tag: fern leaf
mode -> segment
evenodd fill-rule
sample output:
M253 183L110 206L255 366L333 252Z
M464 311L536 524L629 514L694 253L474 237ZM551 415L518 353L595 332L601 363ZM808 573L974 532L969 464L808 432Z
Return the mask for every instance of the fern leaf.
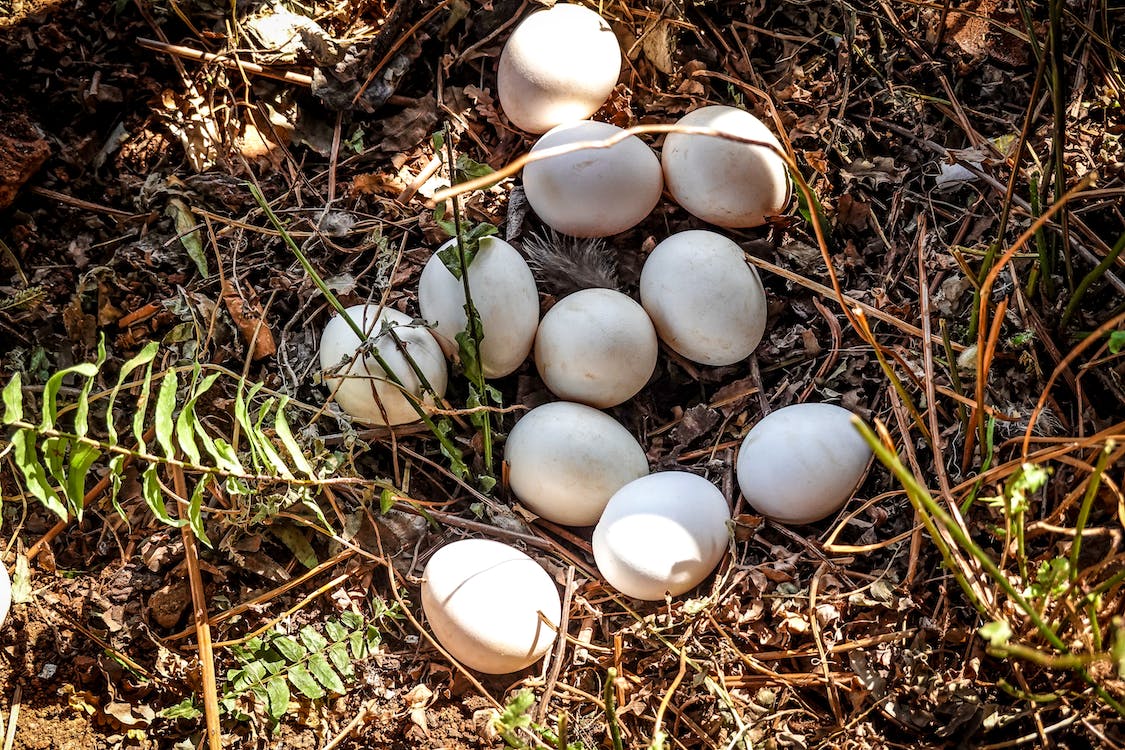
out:
M95 381L95 376L100 370L106 359L105 340L103 335L99 340L96 360L94 364L95 372L87 378L80 391L76 405L74 421L74 432L80 437L84 437L88 431L89 396Z
M151 342L137 355L125 363L120 370L118 380L116 384L109 394L106 410L106 425L110 445L117 446L118 434L115 428L114 409L116 399L127 377L135 370L152 362L155 357L159 347L158 342Z
M267 713L273 720L278 721L287 711L291 694L288 683L284 676L274 676L265 682Z
M93 464L98 460L102 453L96 446L80 443L72 444L66 475L66 480L63 486L68 504L75 518L80 520L84 509L85 489L85 480Z
M302 664L293 664L288 671L288 676L292 685L309 699L316 700L325 697L325 691L308 670Z
M0 299L0 312L10 310L17 309L21 307L31 307L36 306L44 300L47 294L45 287L39 286L31 286Z
M153 364L150 360L145 366L145 374L132 423L133 432L139 451L147 451L147 445L144 437L146 416L151 389L153 373Z
M65 521L68 517L67 508L48 480L46 471L37 454L35 446L34 432L30 430L20 429L12 437L13 454L16 465L24 479L28 491L48 509Z
M187 524L187 519L174 519L168 513L164 500L163 491L158 478L156 465L150 465L143 471L141 484L142 496L146 503L157 519L166 524L177 528Z
M260 408L258 418L254 425L254 433L262 454L273 470L275 476L290 480L295 478L293 474L264 431L263 425L275 403L275 399L270 398Z
M193 372L193 378L190 390L191 395L181 410L177 418L176 429L176 436L178 444L186 457L195 465L200 465L202 457L195 438L198 434L209 441L209 438L194 414L197 401L213 386L220 373L213 373L197 383L199 369L197 364ZM208 450L209 454L214 455L214 450Z
M57 416L57 394L62 385L64 379L71 374L78 374L91 379L96 375L98 366L93 363L81 363L64 369L53 374L46 383L43 394L41 431L46 431L54 428Z
M201 479L194 488L188 509L187 520L194 534L199 541L209 548L212 548L212 544L206 534L201 514L203 497L205 491L207 479Z
M23 420L22 385L20 372L16 372L3 390L2 397L4 407L3 424L8 425Z
M285 635L279 635L271 641L271 646L281 654L283 658L290 663L296 663L302 660L307 654L306 649L297 641Z
M323 653L317 652L310 655L308 662L309 670L321 685L330 692L341 695L345 693L346 689L341 679L326 658Z
M274 431L289 455L298 471L312 479L314 472L294 436L285 414L285 409L290 399L286 396L282 396L278 403L274 418Z
M169 370L162 378L156 402L154 415L156 440L168 459L174 459L176 449L173 443L174 423L173 416L176 404L176 396L178 385L178 379L175 370Z

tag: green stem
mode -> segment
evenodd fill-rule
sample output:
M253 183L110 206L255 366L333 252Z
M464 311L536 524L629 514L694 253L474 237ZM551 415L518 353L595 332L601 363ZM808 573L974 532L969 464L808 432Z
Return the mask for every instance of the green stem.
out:
M1125 232L1119 238L1109 253L1098 263L1096 267L1083 277L1069 300L1062 316L1060 326L1065 326L1077 311L1080 301L1091 285L1103 276L1114 264L1125 249Z
M460 199L455 195L451 200L454 223L456 229L455 240L458 252L458 261L465 302L468 333L474 347L478 363L484 334L480 316L472 301L469 276L469 262L465 246L464 230L461 219ZM493 439L491 425L491 415L486 409L480 416L482 447L486 472L491 476L493 469ZM451 186L457 184L457 173L455 156L448 121L444 126L444 139ZM482 367L476 367L472 380L483 404L488 400Z
M330 304L343 318L361 342L366 342L369 336L351 317L292 238L271 208L258 188L252 183L247 183L250 191L270 222L279 233L290 250L295 255L310 278ZM420 419L437 439L445 452L455 464L460 462L460 451L448 436L439 428L425 411L417 399L410 397L410 391L377 350L372 348L369 354L383 370L388 380L401 389L413 409ZM424 381L425 377L411 358L409 360L420 380Z
M603 694L604 706L606 718L612 744L614 750L624 750L619 725L617 721L614 685L617 677L617 668L609 667Z
M1104 472L1111 454L1116 447L1114 440L1107 440L1091 476L1079 512L1075 527L1075 534L1070 557L1069 573L1071 584L1076 580L1078 571L1078 562L1081 546L1082 536L1090 515L1093 501L1100 486L1101 478Z

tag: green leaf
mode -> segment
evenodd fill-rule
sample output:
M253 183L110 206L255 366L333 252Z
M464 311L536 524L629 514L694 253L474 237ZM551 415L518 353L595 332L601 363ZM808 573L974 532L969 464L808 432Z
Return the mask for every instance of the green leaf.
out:
M3 424L8 425L23 419L22 390L21 375L17 371L5 387L2 396L4 408Z
M290 669L288 673L289 679L292 685L309 699L316 700L325 697L325 691L313 677L307 669L301 665L295 664Z
M128 521L127 516L119 501L120 491L122 487L122 477L124 470L124 455L118 454L112 457L109 462L108 469L110 480L110 498L112 506L121 518Z
M146 413L151 390L153 370L153 364L150 360L145 367L145 373L132 422L132 429L139 450L143 452L148 449L144 438Z
M467 380L472 384L483 382L483 372L479 357L477 344L472 338L467 331L462 331L456 334L455 339L459 346L461 365ZM476 396L476 404L466 405L471 408L480 404L479 396ZM475 413L471 416L483 416L483 413Z
M277 409L274 420L274 431L290 456L295 467L308 477L313 477L314 471L294 437L285 414L285 409L290 399L286 396L282 396L278 403Z
M1117 330L1119 331L1114 331L1109 334L1108 347L1109 351L1113 354L1117 354L1124 350L1125 350L1125 330Z
M141 484L142 496L146 503L157 519L166 524L178 528L188 523L186 519L174 519L168 513L164 500L163 490L159 482L156 465L150 465L143 471Z
M308 662L309 669L319 682L330 692L342 695L347 691L342 681L323 654L318 652L310 655Z
M80 363L80 364L58 371L50 377L44 387L43 395L41 431L45 431L54 428L57 415L57 394L62 385L65 378L72 374L77 374L89 378L95 377L98 367L93 363Z
M393 508L395 501L395 493L388 488L384 488L381 493L380 498L380 513L384 515Z
M354 675L354 666L347 649L347 644L341 640L341 642L333 643L326 651L330 660L337 670L345 677L351 679Z
M151 342L139 352L136 356L125 363L120 370L117 383L111 391L107 401L106 414L106 424L109 437L108 441L110 445L117 445L118 434L115 428L113 411L116 399L127 377L135 370L152 362L158 352L159 344L155 342Z
M17 467L24 479L24 483L28 491L48 509L64 521L68 519L68 512L66 506L48 480L46 470L37 455L33 431L20 429L12 437L13 457Z
M327 637L335 644L346 639L350 633L348 629L338 621L333 619L329 619L324 624Z
M267 698L267 714L276 721L281 719L287 711L290 698L290 691L286 679L282 676L275 676L267 680L264 685Z
M254 427L255 438L265 459L273 469L274 475L286 479L295 479L289 468L273 445L271 439L264 433L263 424L272 408L274 402L272 398L265 402L259 411L259 415Z
M197 226L196 220L187 204L179 198L171 198L165 213L173 218L179 238L187 253L196 265L200 273L205 279L208 275L208 269L206 255L203 248L201 232Z
M271 645L275 649L290 663L296 663L302 660L306 655L306 649L299 643L295 640L285 635L280 635L271 641Z
M80 520L82 516L85 496L85 481L90 469L102 454L97 447L79 442L71 447L66 482L64 486L66 498L75 518Z
M195 437L199 436L210 456L215 459L217 453L211 440L200 421L196 418L195 407L197 402L213 385L221 373L212 373L195 385L193 376L192 394L181 410L177 418L176 433L178 443L185 456L189 458L192 464L200 465L202 458Z
M328 646L328 642L316 629L311 626L305 626L299 633L300 640L310 652L320 652Z
M283 543L304 566L310 569L316 567L318 560L316 554L302 530L294 526L286 524L274 524L269 527L270 532Z
M94 384L94 376L89 376L81 389L77 400L74 421L74 431L79 437L84 437L88 431L89 395ZM106 356L104 335L99 337L99 339L95 369L95 375L104 363Z
M458 174L457 182L461 182L477 178L486 176L495 172L495 170L486 164L481 163L474 160L465 154L461 153L456 157L456 170Z
M987 641L993 646L1003 646L1008 643L1012 635L1012 631L1007 622L1001 621L993 621L980 627L978 631L981 638Z
M193 697L189 697L178 703L163 709L159 712L159 716L166 719L181 719L196 720L203 717L203 712L196 708L193 701Z
M201 513L203 498L208 478L204 477L199 480L194 487L188 508L187 520L196 538L207 547L212 549L212 545L206 534Z
M179 382L175 369L169 371L163 376L157 398L154 415L156 439L168 459L175 459L175 447L173 443L174 423L173 416L176 404L176 395Z

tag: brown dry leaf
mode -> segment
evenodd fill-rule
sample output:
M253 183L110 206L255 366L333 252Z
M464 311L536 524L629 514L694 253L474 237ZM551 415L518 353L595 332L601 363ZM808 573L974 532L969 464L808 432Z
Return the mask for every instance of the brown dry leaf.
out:
M259 359L273 355L276 351L276 342L268 325L262 319L264 311L256 293L251 290L251 296L249 300L243 298L228 279L224 278L222 282L222 299L247 345L254 344L253 360Z
M430 733L426 716L426 707L430 702L434 693L426 686L420 684L411 689L404 697L408 704L409 718L427 737Z

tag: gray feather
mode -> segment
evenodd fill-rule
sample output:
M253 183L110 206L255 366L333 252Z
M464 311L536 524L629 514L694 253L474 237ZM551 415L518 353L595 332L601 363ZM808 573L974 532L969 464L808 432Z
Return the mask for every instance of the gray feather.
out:
M523 243L523 250L528 263L540 284L549 292L561 296L584 288L604 288L620 290L614 252L601 238L576 238L560 234L551 229L545 234L529 233Z

